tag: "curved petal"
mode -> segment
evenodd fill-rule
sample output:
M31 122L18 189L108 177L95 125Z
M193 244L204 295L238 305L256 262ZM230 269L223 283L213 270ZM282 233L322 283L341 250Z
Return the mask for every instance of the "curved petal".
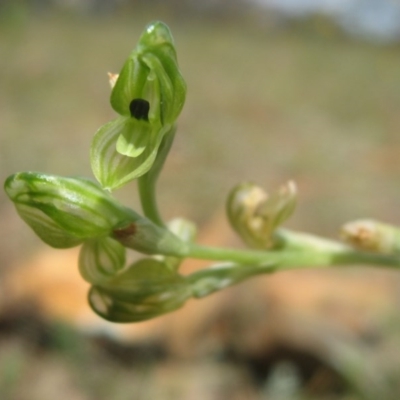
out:
M142 152L136 157L130 157L122 154L117 151L117 142L120 136L130 124L130 118L124 117L120 117L102 126L95 135L91 147L91 164L94 175L105 189L112 190L118 188L130 181L146 173L151 167L156 157L158 148L164 135L170 128L169 126L164 127L157 132L152 131L148 138L146 145Z
M186 84L179 70L176 59L166 56L165 52L161 51L158 49L153 49L155 50L146 52L141 58L158 79L159 83L161 114L161 119L163 124L171 124L175 122L183 107L186 95Z
M143 88L146 82L149 72L149 68L138 58L136 54L132 54L125 63L112 90L110 100L112 108L118 113L124 116L130 116L130 112L129 107L130 103L133 99L142 97Z

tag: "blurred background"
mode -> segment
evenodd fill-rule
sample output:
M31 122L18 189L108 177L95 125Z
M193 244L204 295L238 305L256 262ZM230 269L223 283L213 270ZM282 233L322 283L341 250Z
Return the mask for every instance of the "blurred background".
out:
M395 224L400 224L400 161L400 2L391 0L0 0L0 180L17 171L34 170L63 175L92 175L88 155L91 139L97 128L114 117L109 101L108 72L118 72L147 22L158 18L168 24L174 34L181 69L188 86L187 102L180 117L177 137L159 183L159 197L163 214L169 219L179 215L194 220L199 226L199 242L223 246L242 246L228 228L223 211L227 192L240 181L251 180L270 190L293 178L300 188L297 211L287 225L291 228L336 238L342 223L367 216ZM0 192L0 396L2 400L182 399L189 400L313 400L399 399L400 393L400 272L359 267L337 270L288 272L258 278L200 301L191 301L182 310L146 323L127 325L108 324L95 317L86 304L86 285L77 274L78 249L54 251L40 242L19 218L5 195ZM134 184L115 193L127 205L140 208ZM185 272L205 266L201 263L187 262Z

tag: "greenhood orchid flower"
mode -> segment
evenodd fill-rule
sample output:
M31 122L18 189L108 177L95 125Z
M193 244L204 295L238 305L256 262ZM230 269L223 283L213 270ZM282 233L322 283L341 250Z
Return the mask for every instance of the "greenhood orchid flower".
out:
M243 183L238 185L231 191L226 204L228 220L233 228L247 245L254 248L265 249L273 247L274 245L273 235L276 229L292 215L296 205L297 193L296 185L293 181L289 181L275 192L270 195L265 192L261 187L251 183Z
M102 317L112 322L136 322L152 318L180 308L192 296L191 287L184 277L168 269L163 262L149 258L145 258L134 263L103 284L92 286L89 295L89 303L93 310Z
M94 239L102 239L108 237L122 245L147 254L164 254L181 257L187 253L187 245L167 229L157 226L131 209L125 207L97 184L89 179L64 177L33 172L24 172L12 175L5 181L5 191L13 202L20 216L46 244L58 248L69 248ZM101 247L110 249L105 255L97 257L97 261L104 260L107 255L116 252L120 246L103 242Z
M24 172L12 175L5 181L5 191L13 202L20 216L35 232L45 243L57 248L66 248L75 246L90 238L111 234L113 228L128 220L132 220L132 212L118 203L96 183L86 178L77 178L63 177L33 172Z
M127 59L118 77L111 75L112 92L110 101L113 108L120 116L106 124L98 130L94 138L91 149L91 161L94 174L104 188L112 190L122 186L128 182L141 176L149 171L155 161L159 147L164 136L170 132L183 106L186 93L186 85L179 70L172 36L167 26L161 22L155 22L148 25L142 35L136 48Z

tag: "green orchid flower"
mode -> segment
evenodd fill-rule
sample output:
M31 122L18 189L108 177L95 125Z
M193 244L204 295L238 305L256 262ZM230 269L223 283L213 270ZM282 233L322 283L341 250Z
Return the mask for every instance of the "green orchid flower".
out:
M290 217L295 209L297 197L297 189L294 181L289 181L275 192L270 195L264 191L261 187L251 183L243 183L236 186L231 192L228 197L226 206L228 219L233 228L247 245L254 248L265 249L271 248L275 245L274 240L274 234L278 227Z
M190 286L184 277L170 270L163 262L150 258L145 258L134 263L104 283L92 286L89 293L89 304L96 313L107 320L115 322L134 322L146 320L172 311L181 307L192 295Z
M113 228L132 220L132 212L118 203L96 183L88 179L63 177L34 172L22 172L10 176L5 183L5 191L14 204L20 216L35 232L43 241L53 247L60 248L66 248L75 246L90 238L112 234Z
M91 146L91 163L94 174L105 189L112 190L120 187L128 182L141 176L149 171L155 161L159 147L165 135L172 131L175 122L183 106L186 93L186 85L179 70L172 36L167 26L161 22L153 22L146 27L135 50L131 53L118 76L110 75L110 81L112 85L111 104L114 110L119 114L117 118L101 127L96 133Z
M44 242L55 248L69 248L94 239L103 239L108 237L112 239L111 243L102 243L101 248L105 246L109 249L108 253L113 255L122 246L127 247L146 254L164 254L177 257L183 257L188 252L187 245L167 229L160 227L138 214L133 210L123 206L106 191L101 188L98 184L88 179L64 177L33 172L22 172L10 176L5 183L5 191L13 202L20 216ZM108 254L100 253L98 260L104 260Z

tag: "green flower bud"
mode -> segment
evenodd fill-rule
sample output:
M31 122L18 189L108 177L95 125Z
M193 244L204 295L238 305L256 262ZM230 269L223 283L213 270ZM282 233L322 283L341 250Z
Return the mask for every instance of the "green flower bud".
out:
M171 34L167 26L160 22L154 22L147 27L142 35L136 48L125 63L119 75L110 74L110 83L112 87L111 105L121 116L100 128L94 138L91 148L91 161L94 174L101 184L109 190L118 188L130 181L143 175L150 169L156 158L159 147L164 136L170 132L183 106L186 93L186 86L178 68L176 54Z
M290 181L270 196L259 187L250 183L241 184L233 189L228 198L227 205L227 212L229 220L232 226L248 246L263 249L273 247L273 233L284 221L288 219L295 209L297 191L294 182Z
M57 248L66 248L75 246L90 238L108 235L114 227L132 219L130 211L118 204L111 196L92 181L82 178L68 178L32 172L23 172L10 176L5 183L5 191L13 202L20 216L35 232L45 243Z
M346 223L341 230L341 238L347 243L361 250L374 252L391 255L400 255L400 229L397 227L372 220L359 220Z
M185 279L181 276L169 270L162 262L152 259L143 259L133 264L110 280L105 284L93 286L89 293L89 303L94 311L102 317L110 321L117 322L134 322L146 320L177 309L181 307L191 295L191 290Z

